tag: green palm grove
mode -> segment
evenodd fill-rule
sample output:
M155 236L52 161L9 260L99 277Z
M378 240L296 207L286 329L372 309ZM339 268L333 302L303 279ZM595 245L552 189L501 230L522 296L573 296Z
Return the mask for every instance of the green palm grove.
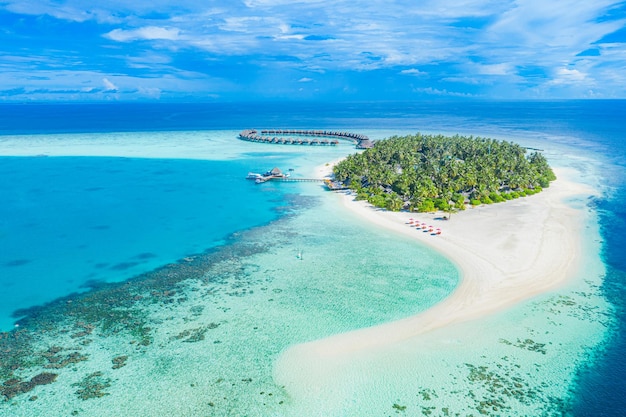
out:
M536 151L528 153L526 148L511 142L475 137L432 135L419 134L400 137L396 136L377 142L373 148L349 156L334 167L335 180L342 182L355 191L358 199L367 200L374 205L395 211L406 209L418 212L463 210L468 203L474 205L500 202L536 193L549 186L550 182L556 178L545 157Z

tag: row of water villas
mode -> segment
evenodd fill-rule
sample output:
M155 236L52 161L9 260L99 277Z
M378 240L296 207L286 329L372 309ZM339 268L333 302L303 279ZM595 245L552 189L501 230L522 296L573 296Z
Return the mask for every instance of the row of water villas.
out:
M263 130L259 133L256 129L243 130L239 135L239 139L255 142L282 144L313 145L324 145L335 146L340 143L336 138L350 140L357 143L357 148L369 148L373 144L367 136L355 133L318 130ZM312 136L312 139L299 137L294 138L290 137L283 137L287 135L308 136ZM273 135L281 135L279 136L271 136ZM329 140L328 138L334 138Z
M239 138L247 141L258 142L282 144L314 145L329 145L336 146L339 142L338 140L318 139L299 138L283 137L278 137L262 136L265 134L281 134L282 131L271 131L274 133L269 133L270 131L262 131L260 136L256 130L246 130L240 133ZM284 131L285 133L283 134L299 134L297 133L290 133L295 131Z

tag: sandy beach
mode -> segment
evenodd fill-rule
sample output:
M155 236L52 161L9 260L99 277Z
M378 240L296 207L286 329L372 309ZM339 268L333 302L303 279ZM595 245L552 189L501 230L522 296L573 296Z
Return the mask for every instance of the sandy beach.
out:
M569 206L566 201L571 198L584 198L593 194L593 189L570 180L575 174L573 170L554 170L558 178L549 188L536 195L499 204L472 208L453 214L450 220L443 220L441 214L390 212L374 208L368 202L356 201L351 193L337 194L338 204L342 204L366 222L409 236L440 251L457 265L462 279L452 295L432 308L417 315L389 323L333 336L320 340L294 346L283 352L276 365L276 377L295 396L300 389L301 375L307 375L308 384L314 385L322 380L332 368L343 365L356 356L378 354L386 348L436 329L487 316L515 305L520 302L563 285L576 273L583 235L585 209ZM409 225L410 217L442 230L441 235L434 235ZM330 165L318 169L318 174L328 173ZM371 253L375 257L375 248L372 244Z

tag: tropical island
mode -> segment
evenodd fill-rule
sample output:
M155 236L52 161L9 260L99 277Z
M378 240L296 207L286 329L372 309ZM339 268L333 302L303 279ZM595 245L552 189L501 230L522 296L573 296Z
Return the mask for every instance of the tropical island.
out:
M405 209L421 212L464 210L467 204L476 205L497 203L537 193L548 186L556 177L544 156L536 150L529 153L528 149L512 142L478 137L428 135L419 134L393 137L376 142L375 146L360 153L352 154L334 166L333 171L336 180L355 191L357 200L366 200L375 206L394 211Z

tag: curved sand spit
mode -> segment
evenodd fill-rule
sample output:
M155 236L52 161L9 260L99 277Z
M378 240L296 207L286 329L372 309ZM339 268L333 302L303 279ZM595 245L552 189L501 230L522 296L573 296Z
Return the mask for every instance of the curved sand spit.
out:
M280 356L275 369L276 380L294 394L303 378L311 382L324 376L333 367L351 359L355 355L371 354L408 339L438 328L486 316L563 284L576 272L581 246L586 210L573 208L565 203L568 198L590 196L594 192L589 187L566 179L576 174L560 169L556 173L559 178L550 188L539 194L505 203L479 207L456 214L448 221L435 220L433 215L394 213L375 209L367 203L354 201L351 195L340 195L344 205L365 221L415 238L439 250L455 263L461 271L461 282L448 298L422 313L397 321L336 335L323 339L290 347ZM442 229L442 235L435 236L415 230L406 223L412 217Z

